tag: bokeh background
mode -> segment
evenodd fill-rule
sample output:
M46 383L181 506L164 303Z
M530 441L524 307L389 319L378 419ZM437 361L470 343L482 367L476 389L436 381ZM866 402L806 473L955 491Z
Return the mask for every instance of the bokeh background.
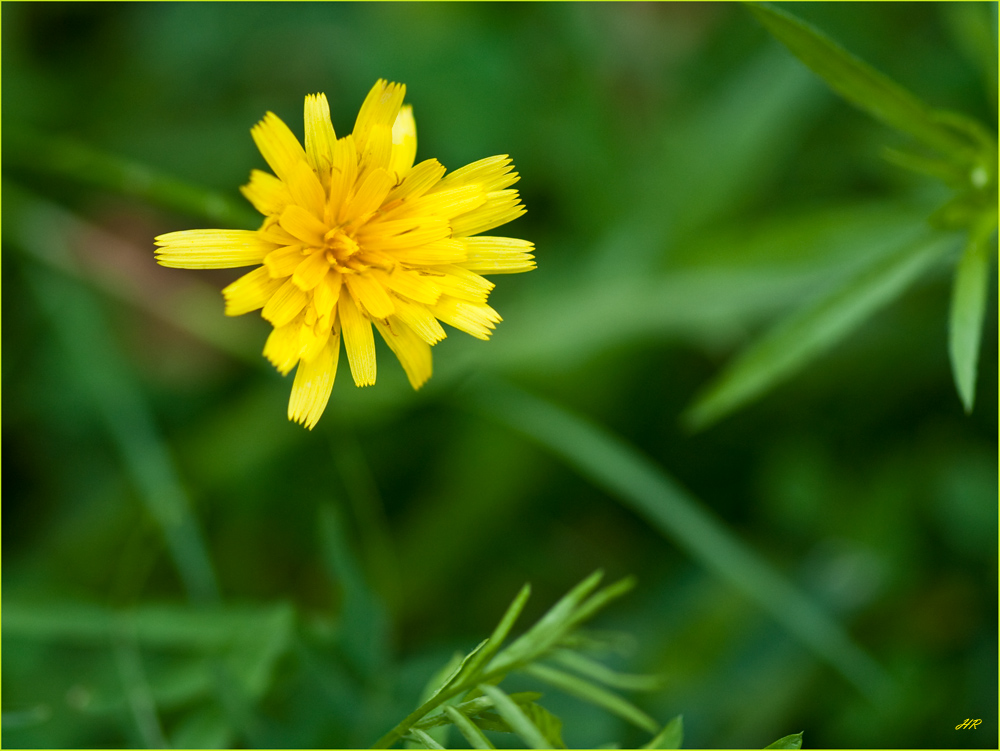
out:
M467 651L488 634L523 581L535 587L525 625L591 570L638 577L637 588L593 624L631 637L616 666L666 676L663 690L629 697L662 722L683 712L687 747L757 747L804 729L806 747L997 747L997 285L991 283L975 413L965 416L950 378L946 339L950 264L937 267L848 338L751 406L698 433L685 429L680 415L730 358L768 326L918 229L946 193L880 159L880 148L906 141L842 102L735 4L4 3L2 10L3 124L3 745L13 747L366 747L409 712L428 678L455 650ZM488 344L454 333L435 348L435 378L415 394L387 349L380 349L378 385L356 390L344 364L321 425L310 433L284 419L290 385L259 357L269 326L255 315L227 320L218 290L241 272L162 269L153 262L153 236L183 228L254 226L236 188L262 163L248 128L271 109L300 134L303 95L326 92L338 133L348 132L364 95L379 76L406 83L418 123L418 159L436 157L450 169L495 153L514 157L528 214L500 232L536 242L538 270L500 278L490 301L506 319ZM826 610L892 678L896 692L871 699L762 610L576 468L498 418L490 396L513 388L600 426L683 485L720 525ZM996 4L930 3L794 4L791 9L930 103L996 123ZM569 746L642 745L649 736L554 690L542 702L562 718ZM223 605L207 612L174 563L177 557L214 570ZM974 732L954 730L967 717L984 720ZM163 520L186 502L192 516Z

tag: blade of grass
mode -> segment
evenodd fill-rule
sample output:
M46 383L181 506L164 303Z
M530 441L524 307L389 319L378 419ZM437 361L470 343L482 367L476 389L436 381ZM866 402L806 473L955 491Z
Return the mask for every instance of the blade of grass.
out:
M463 403L473 410L526 436L560 458L646 520L713 573L759 605L798 640L866 695L874 698L893 688L889 677L878 664L850 639L842 627L776 570L741 541L658 466L616 436L565 409L503 383L493 380L468 387Z
M848 52L816 29L788 13L765 3L753 3L746 6L771 34L845 99L890 127L910 135L960 164L972 164L976 154L969 142L939 122L932 110L911 93Z
M803 733L799 733L790 735L783 737L771 744L765 747L765 749L801 749L802 745L802 739Z
M5 168L34 172L108 190L161 207L217 223L222 227L256 228L262 219L248 207L214 191L182 181L147 166L94 148L76 140L57 136L43 136L21 128L8 128L4 135Z
M788 316L746 349L707 386L688 409L682 419L691 429L702 430L756 399L803 367L843 338L880 308L898 297L923 273L954 246L954 236L930 234L886 257L879 260L841 285Z
M991 240L997 226L997 213L995 208L989 212L971 229L968 242L955 272L949 321L949 355L956 387L966 412L970 413L974 406L976 375L982 328L985 313L992 245Z

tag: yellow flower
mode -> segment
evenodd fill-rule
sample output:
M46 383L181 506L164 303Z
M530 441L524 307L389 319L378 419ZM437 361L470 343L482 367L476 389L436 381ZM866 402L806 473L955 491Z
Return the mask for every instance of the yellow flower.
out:
M224 289L227 316L257 311L274 326L262 353L284 375L297 366L288 409L289 418L311 429L321 417L333 388L342 336L355 385L369 386L377 380L373 325L395 353L415 390L432 374L431 346L447 336L439 321L485 341L501 318L485 301L494 286L480 274L520 273L535 268L532 243L515 238L473 236L511 221L524 213L517 191L508 188L519 179L506 155L486 158L445 175L445 168L434 158L415 164L416 135L411 106L402 106L406 86L379 80L365 99L351 134L336 139L324 93L305 97L305 149L280 118L269 112L250 132L274 175L254 169L242 194L266 217L259 230L187 230L156 237L158 263L183 268L229 268L262 264Z

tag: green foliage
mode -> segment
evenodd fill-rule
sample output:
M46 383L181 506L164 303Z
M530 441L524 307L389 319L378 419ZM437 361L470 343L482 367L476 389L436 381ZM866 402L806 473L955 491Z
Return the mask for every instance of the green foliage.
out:
M956 196L931 217L934 223L950 229L971 227L969 245L956 272L949 330L949 350L957 389L967 412L971 411L974 399L975 372L986 292L986 272L997 226L997 139L974 119L960 114L934 111L910 93L840 47L817 30L784 11L763 3L747 5L769 32L848 101L889 126L916 139L945 157L940 160L890 149L886 155L893 163L937 178L957 191ZM901 293L929 267L944 243L934 241L903 250L897 258L873 266L828 295L800 308L754 343L706 387L686 413L687 424L696 429L703 429L757 398L815 359Z
M785 736L764 748L766 749L802 749L802 739L803 733L799 733Z
M487 694L499 689L551 746L758 748L791 727L804 727L815 747L956 747L990 738L955 732L949 705L996 726L996 376L995 237L996 3L799 4L778 10L721 4L3 4L4 398L4 747L365 748L421 703L442 700L398 744L483 747L523 744ZM283 421L289 386L259 354L268 328L257 316L225 317L219 291L237 275L157 268L150 241L158 233L198 226L253 227L257 222L236 189L263 162L247 131L269 109L298 130L303 93L327 92L338 133L349 132L358 103L379 75L406 82L420 131L418 158L439 158L450 170L490 153L512 154L528 212L509 232L537 243L539 270L500 284L491 301L505 318L488 344L452 334L434 348L434 378L417 394L389 358L373 389L354 389L344 363L324 422L311 434ZM522 600L477 650L507 595L530 578L536 600L551 601L593 569L641 573L642 587L601 616L606 635L574 628L531 666L610 707L605 696L643 690L642 713L675 720L652 732L519 669L444 700L442 685L485 670L522 636L514 619L536 613ZM686 434L677 416L724 366L816 309L826 313L800 340L757 361L761 404L738 400L712 430ZM817 73L869 115L861 117L830 95Z
M374 748L388 748L402 738L423 744L427 748L440 748L426 731L444 724L454 724L473 748L493 748L481 731L488 730L513 733L530 748L565 748L561 733L562 722L537 702L541 694L523 692L509 695L497 687L511 672L520 672L618 716L653 734L658 734L659 725L648 715L620 696L593 683L588 677L613 685L651 686L657 684L652 676L632 676L620 674L575 652L572 647L578 628L612 601L631 589L633 582L629 578L598 590L603 573L595 572L566 594L530 628L507 646L503 644L530 596L530 586L524 585L490 636L464 657L445 666L446 676L419 707L376 743ZM577 669L580 674L576 675L544 665L541 661L553 658Z

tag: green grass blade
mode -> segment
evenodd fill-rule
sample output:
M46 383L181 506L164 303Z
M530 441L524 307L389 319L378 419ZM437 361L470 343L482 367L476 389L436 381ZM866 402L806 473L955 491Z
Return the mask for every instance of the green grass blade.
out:
M41 136L28 130L10 129L5 135L5 167L21 171L29 171L111 191L135 199L215 223L224 228L235 227L254 228L260 225L262 218L234 194L233 198L170 176L145 165L103 152L79 141L56 136Z
M736 536L658 466L615 435L558 406L494 380L468 392L468 407L530 438L560 458L639 515L713 573L759 605L799 641L834 668L861 691L873 698L893 686L881 667L848 637L842 627Z
M510 727L515 734L531 748L536 749L546 749L551 746L542 732L528 717L524 712L507 694L497 687L486 684L480 684L479 689L492 700L497 713Z
M995 210L986 216L972 229L968 243L956 269L954 280L949 321L949 352L952 370L957 390L966 412L971 413L974 403L977 365L989 280L989 271L992 247L990 241L997 225L997 215Z
M449 706L444 706L444 712L449 718L473 749L494 749L495 747L483 733L470 719L453 707Z
M962 164L970 164L976 155L970 143L939 122L930 108L909 92L848 52L816 29L784 11L768 4L748 4L749 9L770 33L844 98L890 127L912 136L932 148Z
M783 737L771 744L765 747L765 749L801 749L802 745L802 739L803 733L799 733L790 735Z
M642 729L655 734L659 728L658 723L650 716L620 696L577 676L539 664L534 664L524 668L522 672L546 683L570 695L604 709Z
M658 734L648 743L641 748L646 749L657 749L661 750L672 749L681 749L683 741L683 715L678 715L668 722Z
M85 385L118 450L123 465L138 490L146 509L162 529L171 558L193 603L212 606L220 600L217 581L201 532L173 459L150 408L126 359L110 334L111 329L97 300L89 290L67 277L36 267L26 273L33 291L81 381ZM55 258L58 265L69 269L75 266L68 239L78 224L67 212L22 192L5 190L9 208L17 206L7 227L16 243L31 257Z
M792 375L844 337L880 308L898 297L954 244L953 236L932 235L905 246L862 271L837 288L793 313L748 347L697 397L682 419L693 429L703 429L749 403Z

